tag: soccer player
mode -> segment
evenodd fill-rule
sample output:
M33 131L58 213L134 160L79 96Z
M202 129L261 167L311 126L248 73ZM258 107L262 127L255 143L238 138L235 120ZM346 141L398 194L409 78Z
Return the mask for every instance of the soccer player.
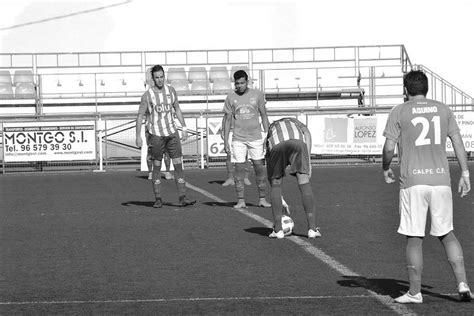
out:
M274 121L269 127L266 142L266 153L267 173L271 188L271 202L274 221L274 230L268 237L280 239L284 237L281 220L283 214L281 209L288 209L288 205L284 208L285 203L282 199L282 193L281 184L287 168L289 165L289 173L297 178L298 186L301 194L303 206L306 214L308 227L308 237L311 238L321 237L321 234L315 224L315 203L311 185L310 178L312 173L310 160L311 146L312 143L310 131L303 123L294 118L284 118Z
M428 209L431 216L431 225L430 234L439 238L444 248L458 286L458 292L462 301L470 301L472 296L466 278L462 248L453 231L453 205L448 161L445 149L448 136L451 140L462 173L457 187L463 198L470 190L470 184L466 153L457 123L453 114L449 107L442 103L426 98L428 90L428 79L422 71L411 71L405 75L403 82L408 101L393 108L389 115L384 132L386 139L383 150L383 170L385 181L390 184L396 181L390 166L397 143L400 166L400 183L399 200L400 224L397 232L407 237L406 255L409 284L409 291L394 300L399 303L422 303L421 280L423 266L422 247Z
M259 206L264 207L272 207L265 199L266 181L264 167L264 141L262 135L262 126L265 133L267 132L269 124L265 106L266 102L262 92L248 87L248 76L246 72L242 70L238 70L233 75L235 83L235 90L227 95L224 106L224 143L225 151L231 155L232 160L235 164L235 184L238 201L234 208L246 208L244 193L244 171L246 162L248 157L252 160L256 176L256 180L259 194ZM229 145L229 136L232 125L233 127L233 134L231 143Z
M147 129L150 134L151 153L153 160L152 182L155 199L154 208L162 208L161 183L160 175L161 167L161 162L165 151L168 153L175 167L175 180L179 197L179 205L184 206L193 205L197 201L190 201L186 196L186 189L182 161L182 152L180 138L174 118L176 116L182 127L182 137L184 141L187 137L187 130L184 118L180 108L176 92L173 87L165 84L165 76L163 67L160 65L155 65L151 70L151 76L154 83L142 96L137 118L136 123L136 145L140 148L143 144L141 136L141 130L144 118L146 118Z

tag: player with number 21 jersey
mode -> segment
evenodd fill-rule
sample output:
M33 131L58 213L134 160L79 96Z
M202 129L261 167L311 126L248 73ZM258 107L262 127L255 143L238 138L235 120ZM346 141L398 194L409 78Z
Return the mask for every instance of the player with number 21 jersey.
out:
M424 98L419 100L410 100L393 108L389 116L383 135L387 138L397 142L400 159L400 186L402 189L417 185L445 185L450 186L450 179L448 163L446 155L446 136L452 136L460 132L453 113L448 106L440 102ZM402 129L404 133L400 132Z

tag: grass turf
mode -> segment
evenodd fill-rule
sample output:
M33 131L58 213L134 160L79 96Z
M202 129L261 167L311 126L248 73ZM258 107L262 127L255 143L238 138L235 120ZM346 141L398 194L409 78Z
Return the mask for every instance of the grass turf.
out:
M0 310L2 314L32 313L45 314L217 314L227 313L248 314L391 314L389 309L368 295L367 289L381 295L396 297L407 289L404 251L405 239L395 232L398 225L398 186L384 184L380 166L315 168L312 177L313 190L316 196L317 220L324 237L309 242L357 273L358 277L342 275L287 240L271 240L267 236L271 229L231 208L235 201L235 188L219 186L226 177L224 169L186 170L186 176L189 183L213 194L226 202L220 202L189 189L188 196L199 201L195 206L184 208L177 207L177 194L173 180L163 181L165 207L161 209L152 209L153 197L151 187L145 173L133 172L70 174L8 175L0 176L1 205L0 210L1 265ZM426 304L409 307L417 313L444 313L471 314L471 304L458 304L455 296L442 294L456 293L453 278L439 241L427 236L424 247L425 261L423 284ZM472 194L462 200L455 195L455 231L464 248L468 277L472 275L473 252L470 242L474 236L471 228L473 199ZM283 192L296 223L295 234L303 239L307 230L295 178L288 177L284 179ZM271 210L255 206L258 200L255 179L251 177L253 185L246 188L248 210L268 220L272 219ZM452 167L452 179L458 179L457 165Z

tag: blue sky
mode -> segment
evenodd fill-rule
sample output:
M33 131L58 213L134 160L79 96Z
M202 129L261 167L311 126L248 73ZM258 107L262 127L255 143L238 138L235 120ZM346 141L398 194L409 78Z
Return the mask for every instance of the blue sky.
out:
M470 95L474 95L472 75L474 68L473 48L474 42L470 37L471 23L474 10L474 2L467 0L383 0L282 0L278 1L262 0L184 0L162 1L143 0L49 1L3 0L0 4L0 52L19 53L42 52L170 50L301 47L400 44L405 45L412 62L426 66Z

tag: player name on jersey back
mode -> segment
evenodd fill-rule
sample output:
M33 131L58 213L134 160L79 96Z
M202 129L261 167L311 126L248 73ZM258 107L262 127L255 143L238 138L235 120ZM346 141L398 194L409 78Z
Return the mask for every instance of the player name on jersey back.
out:
M429 107L413 107L412 110L412 114L425 114L436 113L438 112L438 108L435 106L431 106ZM422 104L426 105L428 103L424 102L417 102L417 106L419 103L420 105Z

